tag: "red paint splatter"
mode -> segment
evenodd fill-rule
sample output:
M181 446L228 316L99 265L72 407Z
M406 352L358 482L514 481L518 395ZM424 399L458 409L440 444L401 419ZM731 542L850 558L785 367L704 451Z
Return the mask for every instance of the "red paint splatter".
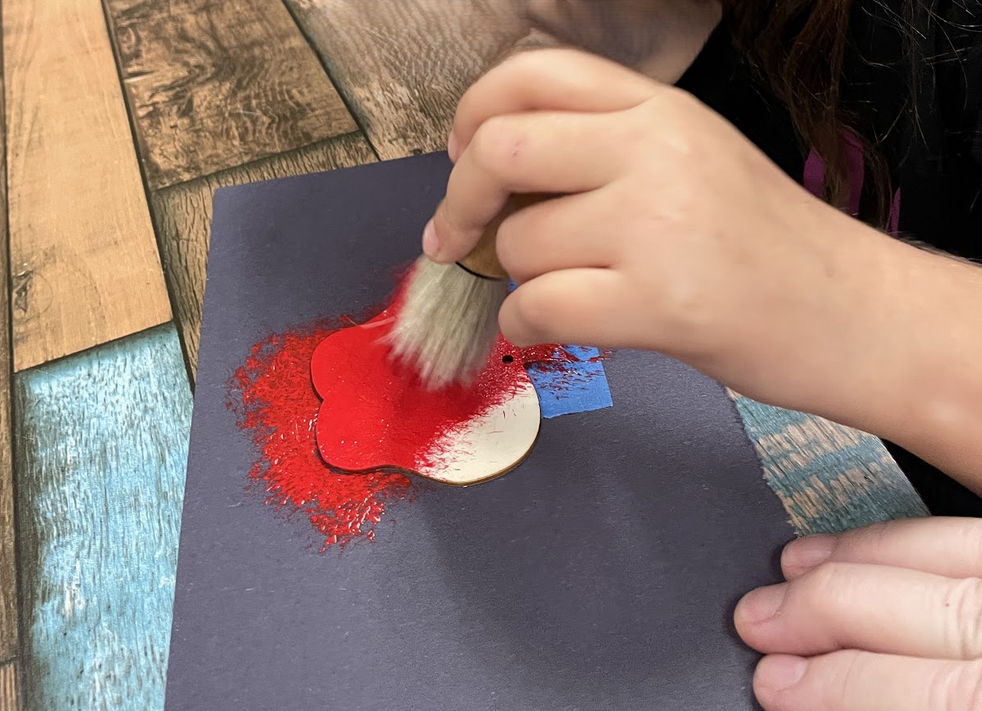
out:
M230 385L241 428L248 431L260 456L249 472L250 480L264 493L267 503L291 513L303 513L323 539L322 550L334 544L344 545L359 538L374 540L374 528L381 520L388 501L404 498L412 492L414 485L407 476L397 473L377 473L355 476L330 472L318 455L314 437L317 412L320 402L311 384L310 371L311 357L317 345L337 330L325 323L273 335L253 347L245 363L233 375Z
M524 348L520 350L522 360L525 365L552 369L559 365L560 372L571 372L562 366L574 363L588 362L593 363L603 361L610 355L610 351L602 351L600 355L591 357L585 360L573 354L564 346L553 344L543 344Z
M340 330L336 323L319 323L275 334L254 345L244 363L229 381L230 406L238 413L238 427L248 432L259 456L248 474L253 486L260 490L267 503L279 510L303 514L323 539L322 551L333 545L343 546L357 539L374 540L375 527L382 519L388 502L411 497L420 485L401 472L380 470L378 463L363 459L355 468L372 469L364 474L339 473L326 466L318 451L316 435L321 400L314 387L311 377L314 352L335 333L361 330L354 319L342 318ZM500 338L488 368L474 387L450 389L438 409L420 409L411 429L391 442L389 452L405 451L430 452L438 434L466 420L467 413L480 413L497 404L525 378L523 366L552 367L580 360L563 348L551 344L518 350ZM350 372L360 379L382 372L377 362L373 367L354 368ZM392 413L386 413L379 419L391 423ZM324 363L324 367L342 367L340 363ZM386 459L399 460L394 454Z
M323 341L314 352L310 368L315 389L324 400L317 418L316 440L323 459L338 469L355 472L397 469L419 472L438 466L450 435L503 403L530 382L522 361L522 353L500 337L484 369L474 383L430 391L421 384L416 374L395 364L385 340L394 324L398 306L385 311L361 327L342 329Z

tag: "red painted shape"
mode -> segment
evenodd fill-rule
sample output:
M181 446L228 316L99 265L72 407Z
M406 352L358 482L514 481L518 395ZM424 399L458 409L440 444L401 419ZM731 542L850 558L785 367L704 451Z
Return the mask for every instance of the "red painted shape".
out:
M317 418L316 439L321 456L333 467L352 472L376 471L390 469L419 472L438 465L441 455L454 456L445 449L448 436L505 402L530 381L523 365L522 352L500 337L485 368L472 385L459 385L435 391L424 388L414 373L394 363L385 339L394 324L395 306L361 326L341 330L325 339L315 350L311 363L312 380L316 391L324 399Z
M259 456L248 474L253 485L261 491L267 503L280 510L304 515L323 540L322 550L332 545L344 545L358 539L374 540L374 527L381 521L389 501L405 498L413 492L414 485L407 476L397 473L377 473L355 476L331 472L318 455L315 440L315 427L319 401L310 381L310 361L315 348L336 330L331 325L322 324L273 335L253 347L247 360L234 374L230 384L240 428L248 431Z

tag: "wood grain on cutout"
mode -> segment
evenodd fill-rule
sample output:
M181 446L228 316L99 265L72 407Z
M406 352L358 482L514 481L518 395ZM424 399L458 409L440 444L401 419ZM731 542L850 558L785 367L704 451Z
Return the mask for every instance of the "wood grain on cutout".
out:
M13 297L14 369L20 370L169 321L170 306L156 248L147 202L100 0L7 0L3 6L4 69L6 90L10 243Z
M141 711L162 709L192 400L177 333L172 323L15 375L18 495L24 623L23 692L33 708Z
M0 711L20 711L21 707L19 703L18 686L18 666L16 662L10 662L5 664L0 665Z
M928 511L913 487L878 438L819 418L762 404L731 392L749 437L755 444L768 482L782 500L797 531L802 534L837 532L885 520L926 516Z
M4 90L2 75L0 75L0 664L17 655L19 647L18 584L16 564L16 543L14 509L14 489L11 447L10 391L11 385L11 346L9 334L10 304L7 219L7 201L5 171L6 151L3 104ZM2 48L0 48L0 66L2 66Z
M375 161L375 155L360 134L351 134L331 141L155 192L152 196L152 203L159 230L164 260L173 293L185 351L193 374L196 369L208 247L212 213L212 197L216 188L251 182L357 165Z
M445 447L450 461L423 468L418 472L421 476L455 486L470 486L490 481L512 472L528 457L538 437L541 421L541 415L538 397L533 385L529 382L510 398L484 415L467 423L466 428L450 433Z
M285 0L318 50L337 87L346 98L374 146L384 159L444 149L458 98L486 67L526 32L522 2L515 0L402 0L398 2L366 2L362 0Z
M357 126L320 63L281 0L105 0L150 188L154 189L179 183L355 131Z

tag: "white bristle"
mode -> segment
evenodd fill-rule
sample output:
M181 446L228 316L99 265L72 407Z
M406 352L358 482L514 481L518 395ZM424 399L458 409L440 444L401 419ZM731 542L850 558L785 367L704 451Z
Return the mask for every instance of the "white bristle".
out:
M422 256L410 275L400 312L389 339L394 356L416 369L422 382L434 390L456 383L465 383L473 379L485 366L499 333L498 312L508 292L507 281L477 277L456 264L438 264Z

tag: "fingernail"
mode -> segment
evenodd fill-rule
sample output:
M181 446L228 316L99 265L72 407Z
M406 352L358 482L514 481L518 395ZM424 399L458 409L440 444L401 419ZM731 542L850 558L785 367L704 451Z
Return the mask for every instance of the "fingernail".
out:
M834 536L822 534L809 536L793 541L786 546L783 555L785 568L793 568L795 572L804 572L820 565L830 558L837 542Z
M785 690L797 684L804 676L807 666L807 660L799 657L782 655L777 655L764 658L759 664L755 675L757 684L776 690Z
M747 594L740 602L736 612L736 616L747 622L754 624L764 622L774 617L783 604L787 590L787 584L779 584L756 589Z
M460 144L455 134L452 131L448 140L447 150L451 161L456 162L459 156Z
M437 234L433 220L431 219L424 228L422 242L422 247L425 254L432 259L435 259L438 255L440 247L439 238Z

